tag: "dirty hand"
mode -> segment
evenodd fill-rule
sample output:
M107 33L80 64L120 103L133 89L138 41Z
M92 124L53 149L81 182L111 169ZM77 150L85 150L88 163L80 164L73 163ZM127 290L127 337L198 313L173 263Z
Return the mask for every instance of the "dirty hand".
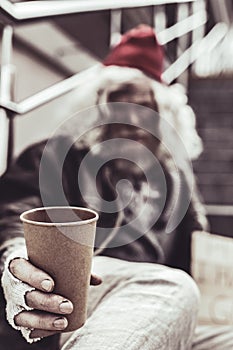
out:
M45 272L37 268L24 258L17 258L10 260L9 269L12 275L17 279L29 285L29 287L34 287L36 290L27 291L25 295L25 303L32 310L23 310L14 317L14 322L16 326L32 329L30 333L30 338L32 339L46 337L62 331L67 327L68 323L66 315L72 313L73 309L72 302L61 296L53 293L54 285L53 279ZM99 277L92 275L90 283L93 285L98 285L102 282Z

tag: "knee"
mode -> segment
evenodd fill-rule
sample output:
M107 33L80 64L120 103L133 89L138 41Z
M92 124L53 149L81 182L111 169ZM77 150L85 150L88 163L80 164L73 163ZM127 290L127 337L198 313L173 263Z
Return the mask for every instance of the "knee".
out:
M170 269L173 277L173 280L184 302L187 301L196 308L198 307L200 297L200 293L198 288L195 282L192 277L185 272L181 270L177 269Z
M145 285L143 286L149 285L155 292L155 298L158 290L166 295L171 299L175 298L174 299L181 303L185 308L189 308L195 312L197 311L199 303L200 294L197 286L194 280L185 272L181 270L177 269L170 268L162 265L152 264L141 264L141 267L137 271L137 275L132 279L136 282Z

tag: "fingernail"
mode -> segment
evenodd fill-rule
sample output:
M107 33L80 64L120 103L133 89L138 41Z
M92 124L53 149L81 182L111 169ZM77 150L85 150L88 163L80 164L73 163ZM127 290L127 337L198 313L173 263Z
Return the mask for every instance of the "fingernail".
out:
M35 338L39 338L36 332L37 331L33 331L29 334L29 338L34 339Z
M54 320L53 324L55 328L62 329L66 328L68 324L68 323L67 319L62 317L63 318L58 318Z
M53 288L53 284L51 280L47 279L46 279L41 282L41 286L44 290L48 292L52 290Z
M64 313L71 313L73 310L73 306L71 302L67 300L66 300L62 302L59 306L61 312Z

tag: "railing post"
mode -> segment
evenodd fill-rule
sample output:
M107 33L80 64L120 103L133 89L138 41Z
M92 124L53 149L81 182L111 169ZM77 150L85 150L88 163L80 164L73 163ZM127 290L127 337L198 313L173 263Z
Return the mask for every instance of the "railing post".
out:
M13 28L7 24L3 29L2 36L2 51L1 56L0 79L0 104L10 102L14 97L14 72L15 74L14 66L11 64L12 50ZM0 139L1 145L0 149L1 155L0 174L1 176L9 166L13 157L14 135L14 118L15 114L9 110L0 108L0 126L1 124L0 132Z
M153 6L154 27L156 32L158 33L166 29L167 20L166 16L165 5L164 5Z
M111 49L113 47L120 41L121 36L121 32L122 16L122 11L121 9L117 9L115 10L111 10L110 15L110 42L109 44Z
M177 41L177 45L176 58L178 59L182 53L186 50L189 45L190 34L188 33L180 37L178 37ZM194 13L190 13L189 3L183 3L181 4L177 4L177 15L176 22L178 23L188 17L188 16L193 14ZM186 87L187 87L188 81L188 77L189 73L187 69L177 78L177 82L182 84Z

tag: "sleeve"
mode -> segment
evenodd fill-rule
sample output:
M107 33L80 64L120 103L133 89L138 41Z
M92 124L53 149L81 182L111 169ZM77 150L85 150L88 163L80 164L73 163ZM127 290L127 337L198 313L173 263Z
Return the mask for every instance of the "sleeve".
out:
M41 206L38 182L38 170L42 149L42 144L38 144L28 149L16 160L14 162L7 172L0 178L0 263L1 281L3 284L3 277L7 275L5 269L8 257L14 252L15 254L18 250L25 249L25 244L23 236L22 224L19 219L19 215L24 211L36 206ZM1 310L0 318L1 326L1 342L5 340L7 345L10 339L13 334L13 330L7 324L5 317L5 310L10 304L10 302L6 304L3 294L3 290L1 286L0 295L0 304Z
M41 202L39 188L39 177L38 172L41 155L43 148L43 144L38 144L28 149L14 162L10 168L0 179L0 254L2 254L9 244L10 246L13 239L23 237L22 226L19 220L19 215L26 210L36 206L41 206Z
M36 144L24 151L5 174L0 179L0 257L12 240L23 236L23 230L19 217L21 213L32 208L44 206L59 205L68 205L70 201L70 193L73 193L74 180L70 180L76 165L71 166L77 153L73 152L72 143L67 137L61 137Z
M183 174L182 178L183 186L182 195L180 201L182 209L182 203L187 202L187 198L190 199L189 205L185 214L182 220L176 230L175 237L172 248L172 252L169 263L172 266L183 270L190 274L191 274L191 251L192 235L195 230L203 231L208 229L208 222L205 211L201 196L198 190L197 185L194 178L193 188L191 190L187 181L186 174ZM191 199L189 196L191 191Z
M39 207L43 206L39 178L40 165L46 142L42 142L32 146L25 151L14 162L7 172L0 178L0 275L1 280L7 276L5 267L12 253L16 254L18 250L25 249L25 244L23 236L23 228L19 218L20 214L25 211L34 207ZM59 158L59 146L62 150L64 146L61 139L54 141L52 146L48 151L46 157L46 165L48 169L47 173L49 177L46 182L44 190L51 201L51 206L55 201L58 206L56 195L54 198L54 189L57 185L56 176L61 165ZM18 338L19 342L23 342L25 350L28 348L26 342L18 336L12 328L6 323L5 308L7 307L2 288L0 287L0 342L6 341L7 346L11 341L11 335L14 339ZM25 287L21 283L20 288ZM15 292L15 288L10 289ZM16 281L11 279L12 283ZM39 344L37 349L41 348Z

